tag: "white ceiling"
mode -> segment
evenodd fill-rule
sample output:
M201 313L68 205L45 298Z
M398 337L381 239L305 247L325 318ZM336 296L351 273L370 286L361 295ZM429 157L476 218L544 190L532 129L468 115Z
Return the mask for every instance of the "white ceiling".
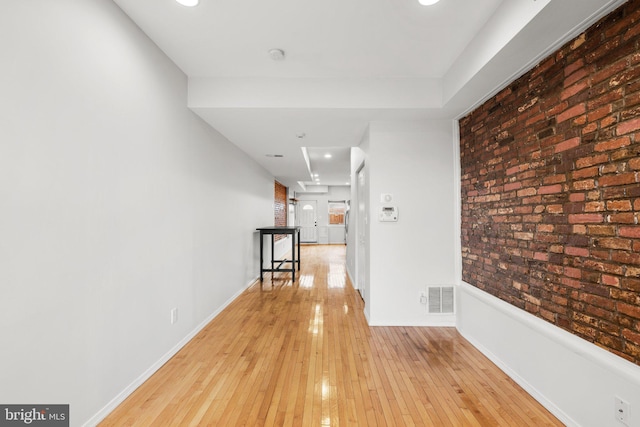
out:
M571 37L620 4L624 0L442 0L434 6L424 7L415 0L332 0L315 1L293 0L250 1L244 0L201 0L198 6L189 9L172 0L113 0L189 77L189 107L269 171L282 183L299 191L298 182L313 183L312 173L319 173L321 185L344 185L349 179L348 147L358 145L369 122L379 120L421 120L458 117ZM272 47L285 50L284 61L273 61L267 53ZM310 165L304 158L302 147L308 147ZM333 152L331 161L315 156Z

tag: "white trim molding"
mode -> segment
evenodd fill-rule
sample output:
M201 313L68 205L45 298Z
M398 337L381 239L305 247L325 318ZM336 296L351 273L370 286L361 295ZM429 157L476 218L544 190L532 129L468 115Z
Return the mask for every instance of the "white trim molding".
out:
M640 426L640 367L597 346L462 281L457 290L457 327L460 333L567 426L599 427L604 426L624 426L615 419L614 398L618 397L628 402L630 406L628 426Z

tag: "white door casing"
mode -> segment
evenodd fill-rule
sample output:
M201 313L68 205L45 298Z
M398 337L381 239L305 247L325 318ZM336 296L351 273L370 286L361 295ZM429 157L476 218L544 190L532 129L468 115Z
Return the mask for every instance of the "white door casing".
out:
M365 299L367 278L366 273L367 268L366 257L366 224L367 220L366 197L366 173L365 175L364 164L357 172L357 232L356 238L357 240L356 248L357 252L356 276L357 288L364 301Z
M298 205L298 226L300 226L300 241L303 243L317 243L318 236L317 233L317 201L313 201L301 200Z

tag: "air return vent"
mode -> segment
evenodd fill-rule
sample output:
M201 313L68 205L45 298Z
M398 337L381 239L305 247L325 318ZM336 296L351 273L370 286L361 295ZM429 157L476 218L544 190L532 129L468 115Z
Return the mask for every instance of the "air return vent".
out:
M428 313L454 313L454 287L428 287Z

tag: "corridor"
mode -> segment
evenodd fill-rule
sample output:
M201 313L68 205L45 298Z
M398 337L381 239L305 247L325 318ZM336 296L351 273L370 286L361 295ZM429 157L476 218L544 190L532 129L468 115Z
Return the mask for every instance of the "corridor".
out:
M233 302L171 360L135 392L103 422L101 426L174 426L178 425L215 426L525 426L563 425L460 336L454 328L368 327L363 314L363 301L351 285L345 271L345 246L339 245L302 246L302 267L299 279L292 285L289 274L267 274L263 285L258 281Z

